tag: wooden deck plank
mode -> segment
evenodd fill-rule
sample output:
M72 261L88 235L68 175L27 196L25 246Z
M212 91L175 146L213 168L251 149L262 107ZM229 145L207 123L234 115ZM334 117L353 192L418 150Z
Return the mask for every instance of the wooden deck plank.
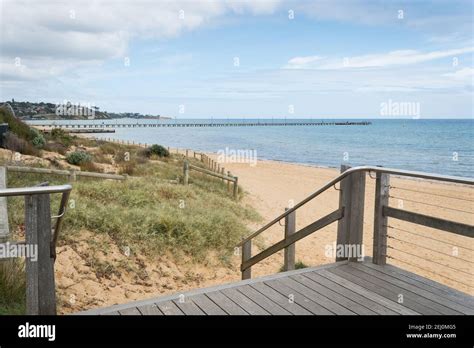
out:
M183 293L186 302L181 303L179 294L170 295L85 311L77 314L126 315L221 315L227 314L236 315L280 315L293 315L366 314L406 314L410 315L423 314L437 315L442 314L474 314L474 297L391 265L382 266L374 264L370 263L355 263L341 262L300 270L279 273L274 275L225 284L213 287L193 290ZM398 304L399 294L403 294L403 302Z
M324 307L330 311L335 314L342 315L355 315L356 313L343 306L337 302L334 298L328 297L321 293L321 289L312 289L299 282L294 279L290 278L285 278L278 281L304 296L317 303Z
M120 315L142 315L139 310L135 307L129 307L131 308L124 309L119 311Z
M207 293L206 296L211 300L218 306L227 313L231 315L247 315L249 314L222 293L219 291L215 291L213 292Z
M296 275L289 278L294 280L302 284L312 290L316 291L321 294L336 302L348 310L356 314L361 315L373 315L377 313L368 308L337 292L321 284L313 279L310 279L301 275Z
M241 307L248 313L251 315L269 315L269 312L265 311L263 308L240 292L235 289L237 288L222 289L222 293L228 297L237 304Z
M350 267L353 267L366 273L407 290L412 292L427 299L440 305L441 306L436 305L432 308L442 311L443 314L467 314L472 315L474 314L474 310L471 309L452 301L445 297L440 296L432 292L413 285L409 283L403 281L379 271L361 264L354 263L353 266L351 263ZM444 311L444 307L445 308L447 308L451 311ZM442 306L443 308L439 307Z
M227 313L213 302L209 298L202 294L198 295L196 295L191 297L192 301L205 313L208 315L227 315Z
M468 295L457 290L436 282L429 279L407 271L392 265L387 265L381 266L375 265L370 262L364 262L365 266L375 269L388 275L396 278L439 295L440 296L445 297L466 307L474 309L474 297Z
M164 315L182 315L184 314L177 306L173 301L169 300L165 301L156 303L157 306Z
M287 299L287 301L293 301L302 307L314 314L319 315L333 315L334 313L329 310L318 303L314 302L314 301L282 283L278 280L267 281L265 284L284 295Z
M313 271L315 270L332 268L347 263L347 261L341 261L330 264L326 264L310 268L299 269L282 273L278 273L260 277L258 278L244 280L236 282L232 282L214 286L203 288L194 289L184 293L185 296L193 296L202 294L206 294L228 288L233 288L238 286L249 285L263 282L267 280L277 279L289 276L289 275L300 274ZM180 294L173 294L150 298L141 300L137 300L132 302L114 305L103 308L97 308L79 312L75 314L82 315L98 315L112 311L117 311L131 307L138 307L168 300L174 300L178 298Z
M443 313L431 307L434 304L422 297L400 288L393 286L393 284L388 283L357 270L357 269L349 267L350 268L338 268L333 270L335 274L338 274L370 290L378 293L383 296L396 302L398 302L401 294L403 297L403 306L410 308L424 315L439 315Z
M256 283L249 285L254 289L280 306L292 314L297 315L311 315L312 313L301 306L294 302L289 301L288 297L283 295L279 292L261 282L262 283Z
M205 315L205 313L189 298L185 298L184 302L180 302L182 301L180 299L172 301L178 306L178 308L186 315Z
M358 284L353 282L349 279L345 279L344 275L340 275L323 270L323 271L318 272L318 274L339 284L356 293L382 305L391 310L402 315L419 315L419 313L403 306L396 302L368 289L363 287Z
M269 313L273 315L291 315L291 313L284 309L276 303L272 301L268 298L259 292L248 285L247 285L236 288L236 289L247 297L253 301L257 303L265 310Z
M315 272L311 272L304 275L307 278L325 286L326 287L350 299L358 304L367 308L374 314L387 315L398 315L398 313L388 308L376 301L370 299L361 295L354 291L350 290L342 285L332 280L330 280Z
M146 305L138 307L137 307L141 314L144 315L163 315L163 314L156 305L157 304L153 304L149 305Z

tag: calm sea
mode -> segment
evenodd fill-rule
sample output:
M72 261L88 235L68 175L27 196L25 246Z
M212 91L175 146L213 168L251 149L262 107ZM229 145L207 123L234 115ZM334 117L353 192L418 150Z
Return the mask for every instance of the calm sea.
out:
M102 134L97 137L114 138L151 144L156 143L171 147L186 148L209 152L216 152L220 150L255 150L259 159L267 159L330 167L338 167L343 163L353 165L379 165L397 168L468 177L474 177L474 119L454 120L437 120L407 119L405 120L370 120L373 125L365 126L285 126L253 127L153 128L118 128L115 133ZM228 122L228 120L183 120L167 122ZM137 123L137 120L109 120L107 123L124 122ZM156 120L140 120L139 123L156 123ZM100 124L105 121L97 121L93 122ZM251 122L256 120L237 120ZM336 120L325 120L331 122Z

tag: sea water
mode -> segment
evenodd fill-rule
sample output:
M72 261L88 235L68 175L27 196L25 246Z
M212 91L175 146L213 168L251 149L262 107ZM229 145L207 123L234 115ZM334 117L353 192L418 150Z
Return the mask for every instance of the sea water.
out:
M191 149L208 152L250 150L254 151L259 159L266 159L329 167L338 167L342 164L355 165L377 165L402 169L468 177L474 177L474 119L448 119L428 120L422 119L340 120L325 120L326 122L355 121L369 121L373 124L366 126L265 126L243 127L197 127L117 128L115 133L98 134L98 138L112 138L150 144L156 143L174 148ZM221 120L184 119L167 121L123 119L119 120L94 120L95 124L108 123L154 123L161 122L176 123L201 122L212 123L239 122L294 122L300 120L243 119ZM54 121L59 124L68 121ZM313 118L312 122L322 122Z

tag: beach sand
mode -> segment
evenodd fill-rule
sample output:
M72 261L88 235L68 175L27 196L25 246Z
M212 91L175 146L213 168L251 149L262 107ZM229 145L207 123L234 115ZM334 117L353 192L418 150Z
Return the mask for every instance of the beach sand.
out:
M389 218L388 263L429 278L467 293L474 294L473 281L474 263L474 241L469 238ZM250 227L254 231L273 219L292 203L297 203L338 175L338 169L323 168L266 160L259 161L256 166L240 163L228 163L220 164L239 178L239 183L247 193L243 202L252 205L263 217L265 221ZM464 223L474 224L474 189L467 186L391 177L390 206L401 208L411 211ZM334 262L334 257L325 256L326 247L336 242L337 223L334 223L296 243L296 261L300 261L309 267ZM301 208L296 211L296 231L304 227L334 210L338 208L339 192L333 187ZM375 180L367 176L364 224L364 252L366 256L372 256L374 198ZM253 246L253 255L263 248L268 247L282 239L284 233L283 220L265 231ZM252 277L276 273L283 264L283 252L279 252L255 265L252 269ZM210 154L216 161L216 155Z

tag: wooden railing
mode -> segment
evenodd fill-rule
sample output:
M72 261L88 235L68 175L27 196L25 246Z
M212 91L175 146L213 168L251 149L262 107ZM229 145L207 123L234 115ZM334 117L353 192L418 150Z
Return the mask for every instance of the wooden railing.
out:
M183 178L184 185L188 185L189 181L189 177L190 169L201 173L207 175L222 179L223 181L227 181L228 185L228 190L230 189L229 184L233 182L233 198L236 199L238 198L238 177L234 176L231 176L230 172L228 172L228 175L222 174L217 171L217 172L197 166L191 164L185 159L183 166L183 174L184 180Z
M30 173L56 175L68 176L71 181L76 181L76 177L88 177L104 179L117 180L126 180L129 175L108 174L104 173L90 172L74 170L61 170L45 168L41 168L21 166L6 166L7 171L11 172Z
M375 190L374 221L373 262L377 264L385 264L387 255L387 221L389 217L469 237L474 239L474 227L470 225L395 208L388 206L390 175L393 175L468 185L474 185L473 179L378 167L366 166L350 168L342 165L340 175L291 208L287 208L286 211L246 238L241 241L238 245L241 249L242 260L241 265L242 279L247 279L251 277L251 267L261 261L285 248L284 270L293 269L295 260L294 243L312 234L334 222L338 221L337 236L337 245L343 246L342 250L347 250L346 245L362 249L366 174L375 174L376 186ZM338 183L340 183L339 208L296 232L294 232L296 211ZM252 255L252 240L282 219L285 219L285 234L282 240L253 256ZM346 260L357 261L353 254L336 257L336 261Z
M0 189L0 197L25 196L25 234L26 240L18 242L3 240L4 243L9 243L9 247L23 245L30 246L37 249L35 260L31 257L26 257L26 310L27 314L43 315L49 315L56 314L56 303L54 269L54 263L56 256L56 244L60 230L61 222L66 210L70 192L72 189L71 185L47 186L42 185L34 187ZM51 216L50 203L50 194L62 193L58 216ZM52 230L51 223L52 218L57 220Z

